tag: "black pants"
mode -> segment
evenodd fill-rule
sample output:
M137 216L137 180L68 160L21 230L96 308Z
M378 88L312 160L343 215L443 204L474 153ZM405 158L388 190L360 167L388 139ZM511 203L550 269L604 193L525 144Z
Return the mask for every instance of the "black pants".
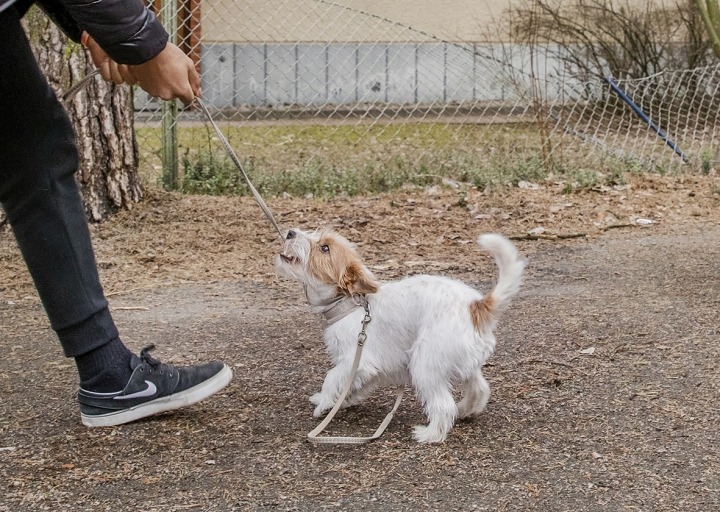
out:
M72 357L87 353L118 336L99 279L83 205L75 177L79 161L73 128L67 115L37 65L15 9L11 7L0 13L0 200L53 328L57 332L66 355Z

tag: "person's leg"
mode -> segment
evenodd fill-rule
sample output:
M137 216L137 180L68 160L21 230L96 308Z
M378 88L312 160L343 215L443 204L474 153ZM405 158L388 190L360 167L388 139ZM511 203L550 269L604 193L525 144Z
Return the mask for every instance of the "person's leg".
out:
M84 423L91 426L114 425L193 403L213 394L228 383L233 374L227 366L217 363L177 369L159 362L144 354L139 358L131 353L120 340L100 283L83 205L74 175L78 167L78 157L74 134L69 118L39 69L14 9L10 8L0 13L0 200L53 328L57 333L66 356L75 358L79 370L81 390L78 396Z
M84 209L74 175L79 165L74 133L69 119L38 67L16 14L11 7L0 15L0 199L54 330L58 335L66 356L76 358L82 384L98 391L122 390L130 375L130 351L121 343L99 280Z

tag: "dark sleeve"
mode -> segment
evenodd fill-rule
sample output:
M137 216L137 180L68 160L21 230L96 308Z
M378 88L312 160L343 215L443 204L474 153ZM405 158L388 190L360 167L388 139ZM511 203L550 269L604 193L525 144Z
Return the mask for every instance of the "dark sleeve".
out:
M165 47L168 41L168 35L152 11L145 7L141 0L40 0L47 12L49 5L61 5L75 22L80 29L88 32L115 62L122 64L141 64L158 55Z
M41 0L37 2L38 6L68 37L77 43L80 42L82 31L75 21L59 2L50 0ZM16 7L21 17L23 17L33 2L32 0L17 0Z

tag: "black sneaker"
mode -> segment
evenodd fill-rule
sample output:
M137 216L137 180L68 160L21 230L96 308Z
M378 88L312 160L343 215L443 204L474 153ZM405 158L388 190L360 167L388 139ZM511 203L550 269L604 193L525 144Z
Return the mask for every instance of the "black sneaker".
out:
M154 344L141 351L140 357L133 356L131 363L132 374L126 386L122 391L111 393L98 393L80 389L78 393L78 400L83 424L90 427L111 426L127 423L155 414L176 409L196 403L214 394L226 386L232 378L232 370L222 362L213 362L201 365L178 368L165 364L151 357L148 352L154 349Z

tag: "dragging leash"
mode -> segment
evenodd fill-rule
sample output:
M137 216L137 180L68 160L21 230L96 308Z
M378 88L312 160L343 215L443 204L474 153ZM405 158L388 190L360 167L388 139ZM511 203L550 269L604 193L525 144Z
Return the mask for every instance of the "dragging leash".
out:
M358 336L356 352L346 387L336 401L335 405L319 425L307 435L308 440L315 444L363 444L378 439L384 432L392 419L400 404L405 390L401 387L398 392L393 408L386 416L373 435L366 437L338 436L330 437L319 437L334 417L343 404L345 399L351 390L359 365L364 345L367 338L366 330L367 324L371 321L371 317L368 303L366 298L362 297L361 302L358 306L362 305L365 311L365 315L362 321L362 327ZM333 322L340 319L334 318Z

